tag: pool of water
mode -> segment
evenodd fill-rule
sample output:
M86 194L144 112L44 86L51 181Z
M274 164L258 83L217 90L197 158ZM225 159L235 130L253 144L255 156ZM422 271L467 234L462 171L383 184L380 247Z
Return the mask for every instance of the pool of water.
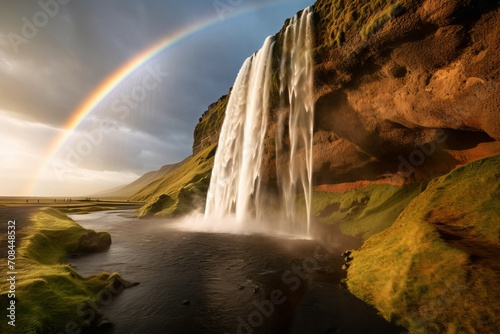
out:
M155 219L145 220L134 217L131 211L106 211L80 215L72 215L73 219L86 228L111 233L113 246L106 252L84 256L68 260L81 275L88 276L104 272L118 272L127 280L141 283L105 301L104 314L115 326L107 332L114 333L339 333L402 333L404 329L393 326L377 315L376 311L358 300L347 291L339 287L339 282L346 274L341 270L342 258L338 255L350 245L342 244L335 235L324 234L321 238L310 240L287 238L258 234L208 233L179 229L179 221Z

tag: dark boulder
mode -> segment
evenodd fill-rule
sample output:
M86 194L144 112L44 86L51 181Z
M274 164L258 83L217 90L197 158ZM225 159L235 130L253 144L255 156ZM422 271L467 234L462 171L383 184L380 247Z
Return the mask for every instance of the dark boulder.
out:
M100 252L105 251L109 249L111 244L111 237L109 233L105 232L100 232L98 233L93 231L89 231L81 236L78 241L78 245L77 252L80 253L87 253Z

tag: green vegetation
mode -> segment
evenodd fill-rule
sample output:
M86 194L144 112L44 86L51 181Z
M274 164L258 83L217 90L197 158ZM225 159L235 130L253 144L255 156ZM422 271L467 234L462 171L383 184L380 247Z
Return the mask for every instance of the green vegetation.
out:
M320 0L315 3L314 7L320 18L319 22L321 34L318 46L329 47L336 45L341 46L346 36L351 29L357 29L361 37L365 39L382 27L386 22L400 14L404 10L407 0L363 0L359 1L341 0Z
M424 185L416 184L401 187L389 185L371 185L364 188L339 193L331 192L314 192L313 197L313 201L312 214L323 222L331 224L339 224L340 229L344 234L352 236L360 236L365 239L390 227L407 205L424 189Z
M32 218L33 224L24 231L25 235L17 249L16 264L16 289L15 293L16 321L15 333L58 333L65 330L65 326L69 323L73 326L83 327L87 325L82 317L77 312L78 307L85 306L87 302L96 298L97 294L108 286L114 276L104 273L98 276L83 278L70 266L61 262L68 254L79 251L81 237L93 232L83 228L57 210L49 208L38 211ZM5 280L0 283L0 306L4 311L9 306L10 300L7 294L9 290L9 284ZM12 328L8 325L6 316L0 324L0 332L5 333L11 332Z
M177 216L187 213L198 207L203 207L208 189L211 175L216 148L215 143L187 160L184 164L177 169L166 176L152 183L134 196L131 200L140 201L145 201L146 203L140 210L140 215Z
M432 204L432 211L428 207L426 218L428 222L436 223L445 222L452 222L454 226L467 230L477 240L486 244L498 244L500 236L500 156L475 161L463 168L455 169L447 175L433 181L431 189L427 193Z
M360 32L362 37L366 38L381 28L382 28L385 23L394 18L404 11L404 6L400 3L392 3L394 4L384 6L382 10L375 13L377 14L372 15L368 22L363 25Z
M500 323L500 292L497 285L500 280L500 274L495 269L498 265L500 249L500 183L500 155L471 163L429 183L428 188L412 201L390 228L369 238L360 250L352 252L354 259L348 273L347 286L352 293L377 308L386 319L405 326L412 333L488 333ZM442 231L452 231L455 236L451 238Z

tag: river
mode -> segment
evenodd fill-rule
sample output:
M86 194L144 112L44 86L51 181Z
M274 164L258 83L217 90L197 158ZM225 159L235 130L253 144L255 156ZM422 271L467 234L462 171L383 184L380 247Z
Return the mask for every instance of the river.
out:
M315 240L305 240L255 234L251 235L201 232L182 230L176 220L139 219L134 216L132 211L104 211L80 215L71 215L73 219L85 228L110 232L113 243L107 252L73 258L68 261L84 276L94 275L102 272L118 272L127 280L141 283L106 301L103 315L115 325L106 333L295 333L405 333L403 328L393 326L377 315L376 310L366 305L339 286L340 279L345 276L340 255L350 244L324 232L322 238Z

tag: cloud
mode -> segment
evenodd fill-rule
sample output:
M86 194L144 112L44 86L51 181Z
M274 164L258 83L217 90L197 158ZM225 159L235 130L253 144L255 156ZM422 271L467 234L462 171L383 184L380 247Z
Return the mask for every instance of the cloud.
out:
M44 124L21 119L11 112L0 110L0 141L2 153L0 156L0 183L2 186L2 193L12 195L21 195L25 194L28 184L34 181L35 172L33 167L42 165L45 160L44 152L52 138L60 132L58 128L51 127Z

